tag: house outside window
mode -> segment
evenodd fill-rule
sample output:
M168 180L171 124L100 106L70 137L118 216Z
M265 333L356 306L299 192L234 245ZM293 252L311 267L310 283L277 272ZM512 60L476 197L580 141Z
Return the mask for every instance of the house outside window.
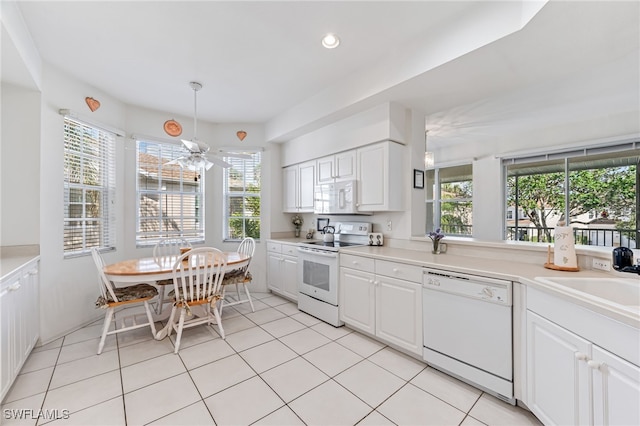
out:
M223 238L228 241L238 241L250 236L255 239L260 239L261 171L261 152L250 152L252 159L242 159L231 157L224 157L225 162L231 163L231 167L225 169L223 182L224 202L224 213Z
M638 194L640 178L638 167L640 160L640 151L633 142L622 146L602 147L530 158L512 159L505 161L507 181L507 209L517 209L524 214L506 222L506 239L548 243L553 242L555 228L562 221L573 228L576 244L612 247L619 246L639 248L638 215Z
M472 164L438 168L426 170L426 198L427 208L426 229L428 233L439 227L447 235L472 236L473 221L472 216L472 199L473 195Z
M200 178L202 171L191 171L176 164L165 164L184 155L185 151L177 144L154 142L156 141L137 140L137 191L136 208L137 213L136 242L137 246L146 246L153 245L162 238L171 237L182 237L193 243L202 243L205 239L204 208L204 180Z
M69 117L64 117L64 222L63 251L65 257L87 254L92 248L115 249L115 216L113 207L115 188L115 134L111 132Z

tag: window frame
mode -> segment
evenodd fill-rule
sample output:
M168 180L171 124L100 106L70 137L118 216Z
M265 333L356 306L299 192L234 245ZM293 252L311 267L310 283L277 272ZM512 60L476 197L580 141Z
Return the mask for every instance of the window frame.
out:
M121 136L114 131L81 119L61 111L63 117L63 168L64 172L63 185L63 258L69 258L88 255L94 247L102 251L116 250L116 238L115 199L116 175L116 158L115 153L116 137ZM87 206L90 205L88 191L99 191L99 213L96 217L87 216ZM72 222L80 222L81 240L77 249L78 242L67 249L68 241L75 233L66 236ZM88 235L88 222L98 222L98 244L91 244ZM94 184L87 182L90 178L85 171L88 165L99 171L98 182ZM79 169L78 182L74 182L70 175L74 157L77 161ZM82 207L80 213L77 217L72 217L71 210L73 205ZM80 191L80 201L74 201L72 195L74 191ZM72 143L78 148L72 149Z
M571 194L576 190L571 184L571 174L581 170L590 170L594 169L603 170L622 166L618 163L622 160L640 156L640 140L614 142L606 144L560 150L542 154L532 154L502 158L503 173L505 190L504 195L504 207L505 211L510 208L522 209L521 205L509 206L509 180L511 176L541 175L551 173L563 173L563 189L564 209L560 213L571 220L570 209ZM587 227L575 227L574 234L577 244L593 247L613 247L615 243L615 232L620 232L618 237L622 243L623 233L616 228L604 230ZM635 238L636 246L640 248L640 161L636 162L635 213L636 226L635 231ZM505 219L503 227L503 241L514 241L509 238L509 229L513 228L513 235L519 235L518 220L515 221L515 226L510 226ZM603 244L592 244L591 235L601 230L605 235ZM598 219L597 215L593 215L593 208L581 214L588 215L589 219ZM510 167L519 168L524 168L525 173L510 173ZM611 246L606 243L606 231L611 231ZM549 244L549 241L533 241L537 244ZM602 167L593 167L599 162L603 163ZM589 244L580 243L587 237ZM548 225L546 229L553 231L554 227ZM527 230L531 228L523 226L519 229ZM536 168L540 169L539 173L534 172ZM609 161L609 165L604 164ZM527 172L527 168L532 169Z
M262 178L261 173L263 162L263 153L261 149L246 149L240 153L258 157L257 161L252 159L250 164L258 168L257 179L260 189L256 192L247 191L247 175L246 171L247 167L251 167L246 163L250 160L224 156L223 160L233 165L224 169L222 183L223 200L222 207L222 237L224 242L236 242L240 241L248 236L246 230L246 220L257 219L259 228L258 235L252 237L259 241L262 228ZM229 223L232 216L229 215L231 197L242 197L243 212L242 216L234 216L232 217L242 219L242 228L241 237L233 239L230 235L230 227ZM230 171L235 169L238 164L242 164L243 176L243 191L229 191ZM246 214L246 203L244 201L246 197L258 198L260 202L260 214L256 216Z
M167 168L163 167L165 163L188 154L181 146L171 141L164 141L140 137L135 139L136 163L136 217L135 240L137 248L154 246L161 238L170 237L181 237L193 244L200 244L205 242L206 234L206 217L205 212L206 198L204 170L194 171L184 169L176 164L170 166L171 170L167 172ZM161 225L159 230L146 231L142 230L143 218L156 219L160 224L178 217L182 229L171 232L165 229ZM158 216L141 216L141 200L145 194L150 201L157 199L158 207ZM156 167L150 162L144 162L150 165L148 170L141 170L141 154L146 154L157 159ZM194 196L193 207L195 213L191 215L184 215L185 204L185 198ZM141 182L145 173L151 182L156 181L156 188L141 188ZM185 191L185 184L192 179L197 179L196 189L192 191ZM171 206L175 211L175 198L178 199L179 213L173 215L164 210ZM185 229L185 219L192 219L194 224L200 225L189 229ZM148 153L150 147L152 152L157 150L158 155ZM142 145L146 146L144 152L140 152ZM168 197L173 198L169 204ZM174 188L169 190L169 184ZM175 179L175 172L179 173ZM149 234L148 238L142 237Z
M473 165L470 161L458 164L449 164L432 167L425 170L425 198L426 208L425 225L426 233L433 232L439 227L445 235L450 236L473 238L473 215L471 218L471 225L466 225L471 229L471 233L458 233L448 232L443 228L442 221L442 207L443 203L469 203L471 214L473 211ZM463 169L469 168L468 175L470 178L472 192L471 197L447 198L442 198L441 188L443 183L442 174L455 169Z

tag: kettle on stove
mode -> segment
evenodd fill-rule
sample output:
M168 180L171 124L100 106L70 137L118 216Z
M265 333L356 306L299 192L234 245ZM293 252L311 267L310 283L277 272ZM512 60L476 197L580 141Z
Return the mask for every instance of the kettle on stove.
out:
M633 251L626 247L618 247L613 250L612 257L612 265L615 270L622 270L623 268L633 266Z
M335 228L332 226L325 226L323 229L323 242L328 243L332 243L334 242L334 238Z

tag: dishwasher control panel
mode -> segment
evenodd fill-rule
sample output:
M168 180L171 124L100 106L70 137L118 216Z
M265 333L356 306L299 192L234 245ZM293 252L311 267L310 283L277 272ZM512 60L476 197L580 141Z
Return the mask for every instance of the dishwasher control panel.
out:
M489 302L511 306L512 302L512 285L510 281L471 275L454 273L446 271L429 269L423 269L423 288L436 291L440 291L465 297L483 300Z

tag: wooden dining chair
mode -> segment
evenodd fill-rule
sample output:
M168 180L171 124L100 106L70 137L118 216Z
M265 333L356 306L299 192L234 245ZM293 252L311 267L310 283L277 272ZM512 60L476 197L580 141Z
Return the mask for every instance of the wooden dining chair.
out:
M177 333L174 353L178 354L182 335L183 329L205 324L217 324L220 336L225 339L218 303L221 298L220 287L227 265L227 256L218 249L207 247L191 250L179 257L173 266L173 279L174 289L168 294L173 297L174 303L169 319L169 337L174 329ZM179 318L175 317L179 314Z
M181 237L168 237L159 240L154 247L153 252L153 257L158 265L171 267L175 261L176 258L182 254L182 249L191 249L192 247L189 241ZM161 314L165 303L171 303L173 299L165 297L165 293L170 290L164 291L169 285L169 289L173 284L173 279L167 279L165 280L157 281L156 284L159 290L158 301L155 307L155 312L159 315Z
M220 305L220 312L221 314L224 306L232 306L248 302L250 304L252 312L255 312L253 302L247 285L252 281L252 277L249 271L250 262L255 252L255 240L250 237L246 237L240 244L237 250L240 253L249 256L248 262L241 267L233 270L226 273L222 283L222 299ZM226 298L226 289L231 285L235 285L237 296L237 300L228 301ZM243 286L246 296L245 300L241 296L239 286Z
M98 356L102 352L107 336L110 335L143 327L149 326L153 337L155 338L156 332L155 324L152 316L149 301L158 295L158 291L154 286L147 284L136 284L123 287L115 287L112 283L106 276L104 272L104 262L98 250L95 247L92 251L92 256L99 274L99 283L100 295L96 302L96 307L106 309L102 333L97 352ZM116 309L125 306L129 307L136 304L144 305L147 321L138 324L138 317L141 313L119 316L116 319L113 330L109 329L116 313Z

